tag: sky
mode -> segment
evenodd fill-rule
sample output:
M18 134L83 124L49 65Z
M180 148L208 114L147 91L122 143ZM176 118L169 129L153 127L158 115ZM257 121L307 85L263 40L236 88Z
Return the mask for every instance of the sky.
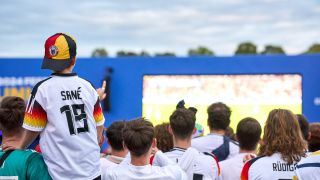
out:
M43 0L1 0L0 11L0 57L43 57L44 51L44 43L47 38L57 32L63 32L71 35L76 39L78 48L78 57L89 57L94 48L104 48L109 52L110 56L114 56L118 50L140 51L145 50L151 53L169 51L175 52L179 56L186 56L189 48L195 48L201 45L212 49L217 56L232 56L239 42L249 41L254 43L258 46L258 50L262 51L265 45L269 44L282 46L289 56L299 54L307 50L309 46L315 43L320 43L320 0L156 0L57 0L53 1Z

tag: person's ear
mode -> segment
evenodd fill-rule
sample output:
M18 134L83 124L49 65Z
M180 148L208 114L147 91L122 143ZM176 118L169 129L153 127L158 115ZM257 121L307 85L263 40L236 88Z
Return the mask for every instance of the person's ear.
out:
M308 135L307 140L309 141L311 138L311 132L308 132Z
M156 148L157 146L157 142L156 138L153 138L152 145L151 146L152 148Z
M71 61L71 65L74 66L76 62L76 56L74 56Z
M171 127L171 124L170 126L169 124L168 129L169 134L173 135L173 131Z
M122 142L123 146L124 149L128 149L124 142L125 141Z

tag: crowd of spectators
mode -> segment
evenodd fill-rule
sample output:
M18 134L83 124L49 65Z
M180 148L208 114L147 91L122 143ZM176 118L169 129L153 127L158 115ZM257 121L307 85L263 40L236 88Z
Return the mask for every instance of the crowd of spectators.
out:
M72 72L76 62L76 42L71 36L61 33L57 33L46 40L45 47L45 55L42 68L53 70L52 75L36 84L33 89L27 106L22 98L14 97L5 97L0 104L0 129L2 133L2 139L0 153L0 179L19 179L44 180L48 179L67 180L136 180L140 179L149 180L227 180L284 179L317 180L320 176L320 158L319 123L308 125L308 120L302 115L296 115L286 109L275 109L269 112L265 126L261 127L258 121L254 118L246 117L239 122L235 134L230 127L230 117L233 111L228 105L222 102L215 102L207 107L207 124L210 130L209 134L203 136L203 128L197 127L196 118L197 108L193 107L186 108L181 100L170 116L168 124L161 124L155 128L151 122L141 117L128 121L115 121L104 131L104 117L99 101L106 97L105 91L105 82L100 89L94 89L90 83ZM289 88L284 95L290 97L292 90L298 88L299 81L287 81L287 76L279 76L277 83ZM110 149L107 154L101 154L101 146L104 140L103 132ZM39 145L35 146L38 152L28 149L29 145L40 136ZM240 83L239 79L235 78L234 88ZM265 90L259 86L261 91L253 90L264 95ZM261 82L266 86L269 77L262 77L266 80ZM211 82L208 88L214 91L219 88L211 88ZM224 91L234 91L227 88L220 88ZM161 91L162 96L166 96L166 91ZM249 91L249 95L256 96Z
M294 114L290 111L285 109L275 109L270 112L264 128L262 128L256 119L248 117L240 120L235 131L229 127L231 110L226 104L220 102L209 105L207 112L210 134L193 137L196 132L196 109L179 106L171 115L168 123L164 123L155 127L146 119L140 118L129 121L115 121L104 131L109 149L108 153L102 153L100 160L100 179L218 179L222 180L243 179L317 179L320 174L320 168L313 165L318 163L320 155L320 139L319 134L320 126L318 122L309 124L306 117L300 114ZM47 166L40 153L27 149L0 151L0 156L6 158L2 163L1 176L11 176L16 172L15 176L20 177L25 174L25 179L51 179L50 171L50 164ZM26 106L23 99L16 97L5 97L0 104L0 126L3 136L2 144L20 139L24 136L23 119ZM8 171L8 169L18 169L21 171ZM265 130L261 138L262 129Z

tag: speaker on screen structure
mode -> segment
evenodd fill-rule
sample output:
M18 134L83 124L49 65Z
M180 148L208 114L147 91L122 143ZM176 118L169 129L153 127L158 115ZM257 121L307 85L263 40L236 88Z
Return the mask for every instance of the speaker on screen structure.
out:
M111 110L111 105L110 101L111 93L111 88L110 88L112 76L113 69L111 67L107 67L105 70L105 74L104 79L106 82L106 87L105 89L106 97L103 101L103 110L107 112L110 112Z

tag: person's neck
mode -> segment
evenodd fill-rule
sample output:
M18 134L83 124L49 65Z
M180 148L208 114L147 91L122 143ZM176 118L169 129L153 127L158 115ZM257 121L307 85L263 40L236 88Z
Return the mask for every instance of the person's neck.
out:
M219 129L210 129L210 133L218 134L221 135L225 135L225 130Z
M240 148L239 153L247 153L256 154L256 150L247 150Z
M2 138L2 144L5 144L9 142L18 142L22 139L23 135L23 133L21 132L17 132L13 134L8 134L4 132L3 131Z
M173 144L174 142L174 147L176 147L184 149L189 149L187 148L191 147L191 138L188 138L184 140L179 139L175 138L174 137L174 141Z
M63 74L68 74L72 73L72 70L69 68L67 68L61 71L54 71L54 73Z
M127 153L126 151L117 151L113 149L112 150L111 155L124 158L126 157Z
M135 166L144 166L149 164L150 162L150 153L148 153L144 155L138 157L131 154L131 164Z

